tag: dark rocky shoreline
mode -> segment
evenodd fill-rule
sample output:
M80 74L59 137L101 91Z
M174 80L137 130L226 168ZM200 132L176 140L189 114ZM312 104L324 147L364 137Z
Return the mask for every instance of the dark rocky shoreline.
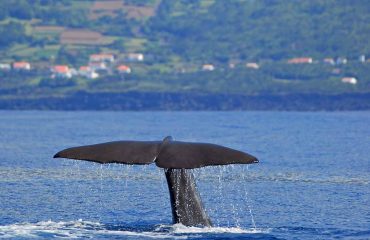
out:
M336 111L359 110L370 110L370 93L358 94L341 94L333 95L311 94L264 95L251 96L230 94L190 93L145 92L109 93L95 93L79 92L68 96L62 97L50 97L29 99L25 98L0 99L0 109L15 110L118 110L141 111L158 111L163 110L182 111L195 110L193 111L206 110L216 111L219 110L266 110L289 111Z

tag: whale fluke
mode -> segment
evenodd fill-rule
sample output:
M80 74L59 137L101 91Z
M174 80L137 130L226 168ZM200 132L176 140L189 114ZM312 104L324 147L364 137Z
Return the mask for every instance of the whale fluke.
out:
M229 148L214 144L204 143L196 143L175 141L171 141L164 144L161 148L160 154L157 157L155 162L157 166L163 168L186 169L198 168L208 166L215 165L238 164L246 164L257 163L258 159L253 156L243 152Z
M155 162L158 167L164 168L167 182L169 188L171 205L173 218L173 223L181 223L186 226L211 226L212 224L204 208L199 194L197 190L196 183L193 175L190 169L214 165L239 164L249 164L258 162L257 158L253 156L243 152L215 144L172 141L172 137L168 136L162 141L119 141L69 148L61 151L54 155L54 158L65 158L90 161L101 163L140 164L150 164Z
M153 142L137 141L117 141L113 142L110 142L98 144L83 146L68 148L61 151L54 155L54 158L66 158L78 160L92 161L104 164L107 163L137 164L148 164L153 163L158 153L159 147L162 142L160 141Z
M196 168L213 165L238 164L248 164L258 162L257 158L246 153L229 148L214 144L171 141L171 137L167 137L162 141L119 141L69 148L61 151L54 155L54 158L65 158L97 162L102 164L109 163L136 164L149 164L155 162L157 166L162 168L187 169Z

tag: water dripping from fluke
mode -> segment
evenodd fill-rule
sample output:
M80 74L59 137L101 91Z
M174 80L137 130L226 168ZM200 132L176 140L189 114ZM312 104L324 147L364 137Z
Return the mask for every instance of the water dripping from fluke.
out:
M213 225L204 207L198 192L192 169L201 167L222 165L220 173L226 169L223 165L236 164L249 164L258 163L258 159L251 155L241 151L214 144L206 143L198 143L174 141L170 136L160 141L119 141L69 148L61 151L55 154L54 158L65 158L95 162L103 164L113 163L126 164L130 165L137 164L141 165L155 163L158 167L163 168L165 174L170 195L172 214L174 224L181 224L188 227L210 227ZM251 209L249 207L254 228L256 228Z

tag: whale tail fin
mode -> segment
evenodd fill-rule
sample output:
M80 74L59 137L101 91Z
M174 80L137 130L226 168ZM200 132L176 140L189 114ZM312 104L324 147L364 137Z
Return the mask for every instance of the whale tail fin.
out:
M149 164L155 162L158 167L169 169L187 169L196 168L213 165L240 164L249 164L258 162L257 158L249 154L229 148L214 144L204 143L199 143L172 141L172 137L168 136L161 141L122 141L110 142L92 145L74 147L63 150L54 155L54 158L66 158L80 160L91 161L101 163L142 164Z
M160 141L150 141L146 142L138 141L121 141L104 143L92 145L69 148L61 151L55 154L54 158L66 158L104 163L139 164L149 164L155 162L157 166L165 169L165 173L169 189L173 218L174 223L181 223L187 226L211 226L212 224L204 208L199 194L197 190L195 181L190 169L213 165L240 164L248 164L258 162L257 158L246 153L236 150L218 145L205 143L195 143L175 141L170 136Z
M102 164L109 163L134 164L148 164L153 163L158 154L158 152L161 142L159 141L150 141L146 142L142 141L117 141L115 142L110 142L98 144L75 147L65 149L55 154L53 158L64 158L97 162Z

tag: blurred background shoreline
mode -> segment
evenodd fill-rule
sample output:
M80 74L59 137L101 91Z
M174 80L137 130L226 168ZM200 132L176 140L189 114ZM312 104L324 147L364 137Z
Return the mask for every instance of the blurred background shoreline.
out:
M94 93L79 92L69 96L59 97L31 98L0 99L0 109L7 110L94 110L151 111L366 111L370 110L370 93L366 94L356 94L350 93L334 95L306 94L276 95L265 95L253 96L222 94L180 93L138 92L132 92L119 94L113 93Z
M179 0L32 0L0 1L0 109L32 109L158 110L296 110L300 111L339 110L370 110L370 46L369 42L370 24L369 5L367 0L286 1L252 0L217 1L213 0L187 1Z

